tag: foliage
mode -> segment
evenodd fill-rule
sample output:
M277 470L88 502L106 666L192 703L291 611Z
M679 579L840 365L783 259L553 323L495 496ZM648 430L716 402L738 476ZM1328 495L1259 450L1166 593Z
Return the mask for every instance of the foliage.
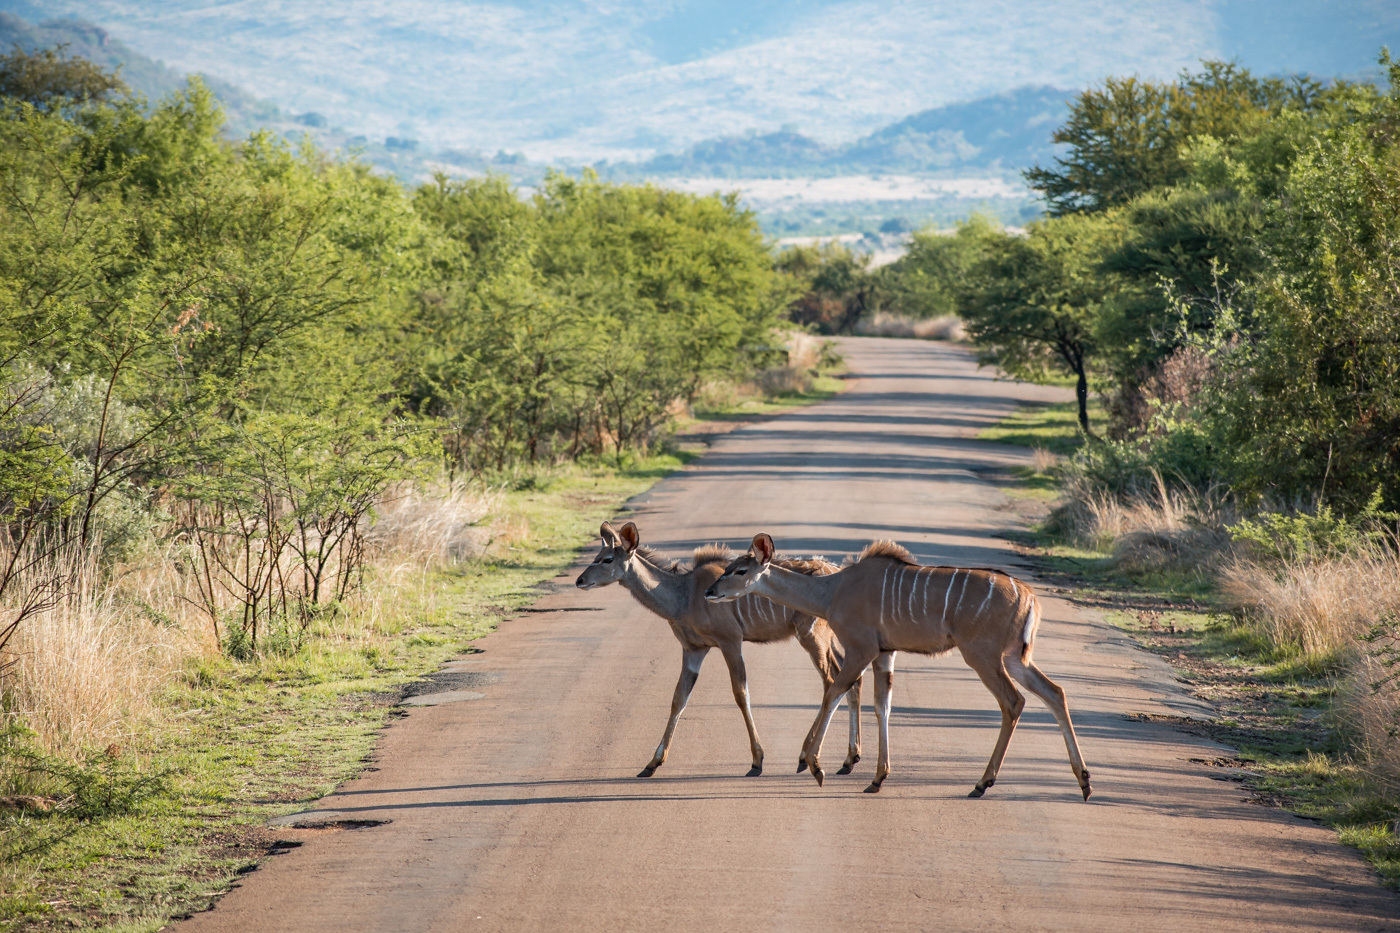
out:
M881 271L880 278L889 295L887 306L895 313L919 320L957 314L960 310L959 297L973 268L994 241L998 226L985 214L975 213L967 220L957 224L951 236L941 231L926 230L915 233L906 254Z
M1094 268L1094 258L1113 229L1101 218L1088 216L1070 216L1035 222L1023 238L1000 233L986 238L985 256L969 272L961 307L970 337L983 347L983 360L995 363L1011 375L1040 381L1056 369L1075 377L1081 431L1090 432L1087 410L1090 366L1100 352L1094 324L1110 294L1111 282Z
M1135 77L1108 77L1101 88L1086 89L1071 106L1069 120L1051 136L1054 142L1069 146L1069 152L1050 169L1037 167L1025 172L1031 187L1044 193L1052 215L1101 211L1128 204L1139 195L1183 181L1189 170L1184 154L1193 139L1206 136L1227 142L1254 135L1266 119L1287 109L1306 110L1322 106L1343 89L1327 88L1309 77L1258 78L1233 63L1206 61L1199 73L1183 72L1175 83L1148 82Z
M794 323L815 329L818 333L829 334L851 333L859 321L870 317L883 304L884 296L881 277L869 271L869 256L852 250L840 242L829 241L809 246L797 246L782 251L777 260L777 269L788 278L799 295L788 307L787 315Z
M0 56L0 96L28 103L41 110L61 109L105 98L111 93L125 91L125 85L115 74L109 73L84 58L71 58L64 54L64 47L45 49L33 54L17 47L8 55Z

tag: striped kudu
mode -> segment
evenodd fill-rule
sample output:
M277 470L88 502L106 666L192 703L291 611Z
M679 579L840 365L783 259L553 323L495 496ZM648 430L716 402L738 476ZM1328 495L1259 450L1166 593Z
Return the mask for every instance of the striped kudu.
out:
M1001 731L984 774L969 796L980 797L993 785L1025 703L1012 678L1046 703L1061 728L1073 771L1086 801L1091 793L1089 773L1084 766L1062 689L1043 674L1030 659L1041 612L1039 600L1027 585L1000 571L917 565L905 548L886 540L870 544L854 562L827 576L795 574L773 561L774 545L768 534L758 534L749 551L733 560L705 596L715 602L759 595L805 613L826 618L846 654L840 671L827 690L803 754L819 784L823 778L818 756L836 699L872 662L875 670L875 705L879 728L879 755L875 777L867 792L877 792L889 772L888 737L894 655L900 650L933 655L957 648L998 702L1002 713Z
M576 585L587 590L619 581L645 607L668 622L682 649L682 669L674 692L668 725L652 759L637 776L649 778L666 759L675 728L697 680L702 661L711 648L718 648L728 665L734 697L742 713L751 743L752 767L747 776L761 775L764 755L751 712L742 647L743 642L774 642L796 637L809 654L826 688L830 685L842 663L842 654L824 620L759 597L747 597L722 605L705 600L703 593L720 575L731 554L722 545L697 548L690 568L666 561L640 545L637 527L630 521L617 530L605 521L601 527L602 549L577 580ZM858 670L844 691L850 711L849 753L839 773L849 773L860 757L859 710L862 672ZM830 573L836 566L815 558L813 561L777 560L773 564L798 575ZM799 761L799 772L804 769L810 732Z

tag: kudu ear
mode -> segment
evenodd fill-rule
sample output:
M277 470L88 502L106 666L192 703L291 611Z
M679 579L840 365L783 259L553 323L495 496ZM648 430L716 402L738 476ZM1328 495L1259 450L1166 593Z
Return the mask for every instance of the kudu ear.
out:
M610 546L616 546L618 539L617 533L608 521L603 521L600 527L600 536L605 545Z
M770 563L775 554L775 547L772 538L766 533L760 533L753 538L751 549L764 565Z
M623 525L619 532L619 537L621 542L629 554L633 553L639 546L639 533L637 527L634 523L629 521Z

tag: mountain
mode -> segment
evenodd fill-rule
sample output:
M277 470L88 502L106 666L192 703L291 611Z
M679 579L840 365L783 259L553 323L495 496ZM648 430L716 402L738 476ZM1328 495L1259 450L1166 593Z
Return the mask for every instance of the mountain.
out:
M1068 102L1077 92L1046 87L1027 87L966 102L928 109L893 123L845 145L827 145L792 130L721 137L701 142L680 153L661 155L639 163L606 163L599 168L606 177L703 176L721 178L797 177L895 173L1005 175L1048 160L1059 153L1050 136L1068 115Z
M843 146L912 114L1027 87L1083 88L1113 73L1165 79L1207 57L1232 58L1261 73L1304 71L1325 75L1372 70L1381 45L1400 47L1400 3L1390 0L1034 0L769 0L763 4L736 0L464 0L338 0L333 4L288 0L0 0L0 8L32 20L72 16L101 24L113 39L178 71L212 73L289 112L314 113L369 140L412 139L431 149L524 152L532 161L640 161L719 138L791 129L824 147ZM922 152L957 156L958 140L927 137Z

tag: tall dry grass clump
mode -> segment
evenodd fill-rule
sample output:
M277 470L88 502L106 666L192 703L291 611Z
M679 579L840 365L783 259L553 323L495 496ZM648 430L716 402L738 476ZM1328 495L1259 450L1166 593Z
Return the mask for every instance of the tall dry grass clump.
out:
M491 540L491 532L485 523L488 516L500 503L502 492L455 480L428 485L402 484L388 491L377 508L374 522L366 532L366 541L374 558L397 563L407 561L429 568L445 566L480 557Z
M955 341L964 340L966 336L962 320L954 315L942 315L934 318L918 319L879 310L873 317L861 319L856 325L855 330L859 335Z
M1357 654L1362 639L1380 619L1400 612L1400 560L1395 553L1378 545L1354 553L1299 558L1275 563L1239 557L1220 570L1220 591L1229 606L1258 628L1276 646L1300 650L1309 658L1323 660Z
M1227 527L1235 513L1230 498L1218 489L1170 488L1159 474L1153 474L1151 484L1122 493L1110 492L1083 478L1068 477L1064 495L1051 518L1052 527L1075 543L1094 550L1111 552L1117 565L1131 572L1146 572L1172 569L1196 572L1208 571L1234 550Z
M38 745L50 754L77 759L85 750L126 744L159 714L158 694L181 670L187 657L213 647L201 628L190 630L173 619L185 610L170 599L174 588L169 580L151 578L150 572L137 572L122 580L105 575L95 559L98 548L84 552L68 546L29 566L27 579L18 579L12 592L22 593L55 578L66 582L48 608L24 618L6 648L8 666L3 679L7 715L19 718L36 733Z
M1400 655L1400 617L1390 617L1388 625L1382 624L1365 652L1356 659L1339 692L1336 710L1339 719L1349 730L1354 750L1362 765L1392 797L1400 794L1400 683L1395 679L1400 667L1395 664Z

